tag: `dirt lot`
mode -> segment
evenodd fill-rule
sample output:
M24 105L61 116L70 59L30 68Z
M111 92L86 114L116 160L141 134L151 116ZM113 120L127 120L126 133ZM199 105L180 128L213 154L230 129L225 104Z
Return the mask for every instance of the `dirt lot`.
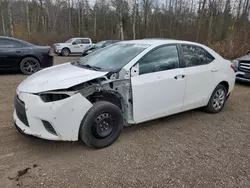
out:
M81 142L55 142L25 137L16 131L13 125L12 115L13 111L13 98L16 87L26 76L18 74L0 75L0 188L15 187L55 187L66 188L100 187L178 187L191 187L204 188L209 187L213 188L217 187L234 188L239 187L250 188L250 85L244 84L237 84L234 91L224 109L220 114L213 115L205 113L201 110L190 111L155 121L125 129L116 143L106 149L98 150L91 150ZM58 57L55 62L60 63L67 62L67 58Z

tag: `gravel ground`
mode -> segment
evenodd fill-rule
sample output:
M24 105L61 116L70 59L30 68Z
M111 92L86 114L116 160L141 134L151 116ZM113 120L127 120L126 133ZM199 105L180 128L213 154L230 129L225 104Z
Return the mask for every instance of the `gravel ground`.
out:
M32 138L27 138L17 132L13 125L12 115L13 111L13 99L16 86L26 77L19 74L6 74L0 76L0 170L0 188L17 187L56 187L60 188L107 187L171 187L213 188L217 187L234 188L239 187L250 188L250 85L244 84L237 84L223 111L215 115L207 114L200 110L191 111L135 126L125 128L119 139L110 147L100 150L90 149L81 142L55 142ZM68 58L56 57L56 63L63 63L71 59L78 59L78 57Z

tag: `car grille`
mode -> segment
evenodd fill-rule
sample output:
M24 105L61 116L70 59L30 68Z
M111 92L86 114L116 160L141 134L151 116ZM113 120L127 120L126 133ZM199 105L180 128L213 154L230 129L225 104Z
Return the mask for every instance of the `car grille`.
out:
M239 71L245 72L249 72L250 74L250 61L240 61L239 64Z
M29 126L26 114L25 103L18 98L18 95L15 95L14 104L17 116L22 122L23 123L27 126Z

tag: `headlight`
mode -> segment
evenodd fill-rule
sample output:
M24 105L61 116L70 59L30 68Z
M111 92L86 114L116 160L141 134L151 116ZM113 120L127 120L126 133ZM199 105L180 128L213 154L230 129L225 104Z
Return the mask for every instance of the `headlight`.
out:
M67 98L71 96L70 95L59 93L58 94L52 93L41 93L43 94L39 94L40 98L45 102L50 102L62 100Z
M238 60L233 60L232 62L234 65L236 69L237 70L238 70L238 66L239 62Z

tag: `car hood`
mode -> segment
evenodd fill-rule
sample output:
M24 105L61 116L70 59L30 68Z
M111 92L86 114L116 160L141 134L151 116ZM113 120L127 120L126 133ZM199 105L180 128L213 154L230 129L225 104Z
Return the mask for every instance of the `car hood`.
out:
M94 48L91 48L87 50L86 49L86 53L88 51L95 51L101 48L92 47Z
M54 45L55 45L63 46L68 45L72 43L55 43Z
M250 56L249 55L245 55L245 56L240 57L235 60L242 61L250 61Z
M95 46L89 45L91 46L87 46L84 50L85 52L89 50L92 50L96 48Z
M70 63L66 63L66 64L59 65L44 69L26 78L18 87L18 91L22 92L33 93L37 93L47 91L62 89L66 89L75 85L89 81L106 75L109 72L104 72L91 70L82 68L75 66Z

